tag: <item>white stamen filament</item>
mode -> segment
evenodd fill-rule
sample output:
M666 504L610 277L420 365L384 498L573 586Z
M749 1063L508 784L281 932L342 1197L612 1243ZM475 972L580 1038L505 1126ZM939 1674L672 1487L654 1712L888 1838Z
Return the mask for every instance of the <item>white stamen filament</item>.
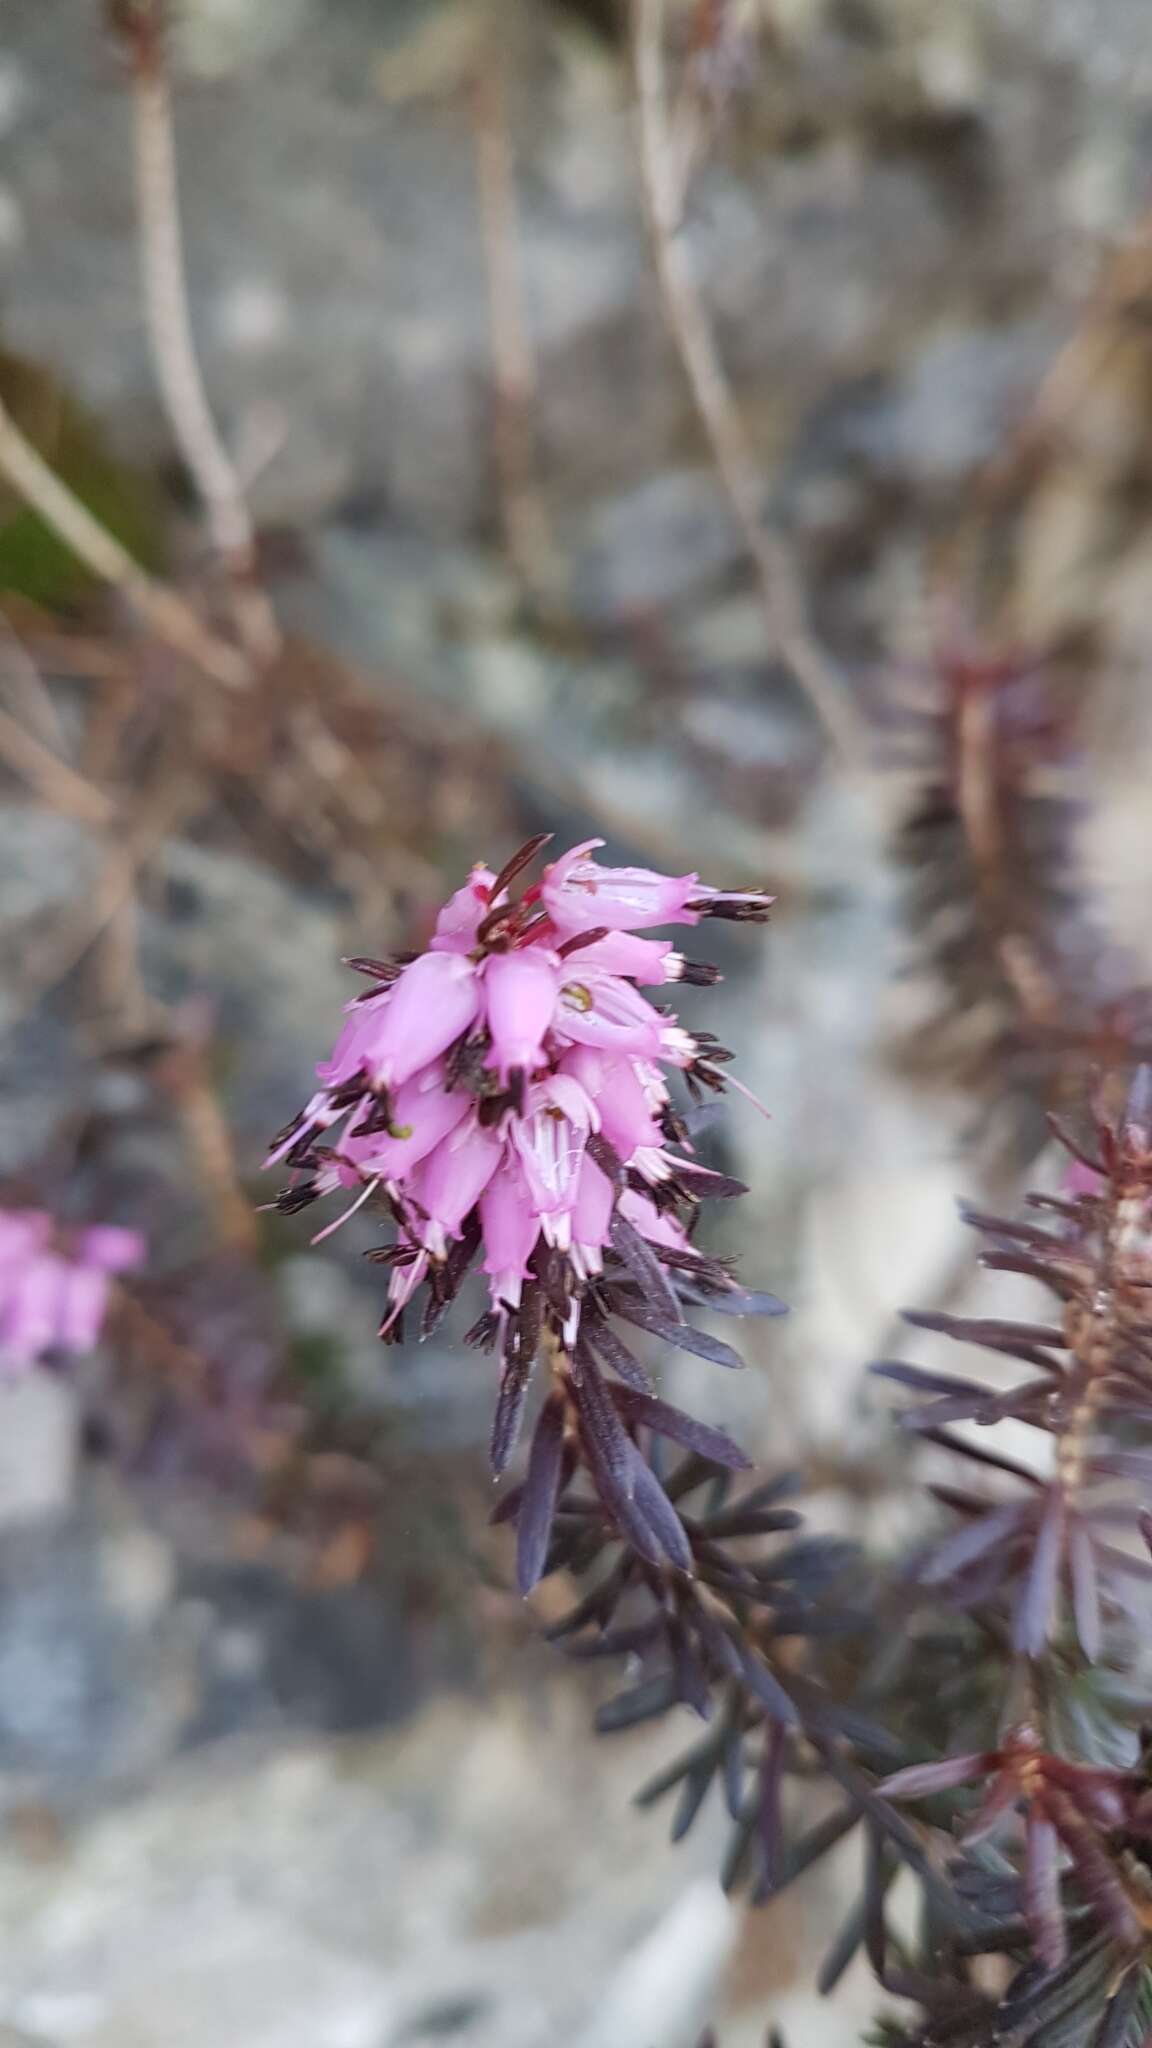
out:
M349 1208L340 1214L335 1220L313 1236L310 1242L314 1246L324 1241L344 1224L363 1206L380 1183L376 1178L368 1182Z

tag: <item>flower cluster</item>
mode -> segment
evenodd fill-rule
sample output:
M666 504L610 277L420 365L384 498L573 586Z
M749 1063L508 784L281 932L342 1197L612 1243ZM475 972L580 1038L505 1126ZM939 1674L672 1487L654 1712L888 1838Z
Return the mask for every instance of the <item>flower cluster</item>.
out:
M58 1352L82 1354L95 1347L106 1314L111 1276L138 1266L144 1255L144 1242L135 1231L104 1224L64 1231L46 1211L0 1210L0 1371L11 1373L24 1370Z
M396 961L355 960L373 985L348 1005L348 1019L329 1059L317 1068L320 1088L277 1141L268 1160L292 1169L278 1205L288 1213L341 1188L388 1211L395 1239L373 1255L392 1267L382 1336L397 1338L407 1304L426 1286L423 1334L436 1325L478 1255L489 1284L489 1308L469 1337L502 1352L505 1367L492 1456L501 1470L513 1446L526 1383L543 1335L559 1357L585 1360L590 1344L634 1392L644 1376L604 1321L608 1312L733 1364L729 1348L684 1328L683 1302L744 1298L724 1266L694 1248L690 1227L702 1196L743 1192L738 1184L697 1164L668 1080L678 1072L693 1100L725 1088L728 1053L708 1035L692 1035L643 991L677 982L712 984L717 971L690 961L651 928L712 917L761 921L771 900L760 891L728 892L642 868L601 866L590 840L548 865L540 881L513 898L510 888L545 841L531 840L497 875L480 865L441 911L427 951Z

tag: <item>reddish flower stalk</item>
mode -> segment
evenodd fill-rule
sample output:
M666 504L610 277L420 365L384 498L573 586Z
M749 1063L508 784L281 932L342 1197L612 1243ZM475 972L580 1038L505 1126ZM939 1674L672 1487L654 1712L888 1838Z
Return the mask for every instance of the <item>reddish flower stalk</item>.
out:
M1122 1947L1136 1947L1148 1922L1149 1900L1142 1900L1125 1879L1111 1845L1121 1830L1128 1839L1152 1840L1152 1798L1140 1773L1077 1763L1048 1752L1036 1728L1024 1722L1008 1729L998 1749L900 1770L879 1787L890 1799L915 1799L977 1783L984 1787L982 1802L959 1836L964 1845L976 1844L994 1830L1006 1814L1018 1809L1024 1816L1024 1908L1039 1955L1051 1970L1065 1962L1069 1941L1061 1901L1060 1850L1065 1849L1086 1896Z
M1091 1673L1143 1618L1152 1566L1130 1544L1151 1527L1152 1448L1152 1069L1140 1067L1118 1111L1102 1100L1087 1147L1060 1132L1072 1155L1060 1197L1031 1196L1032 1205L1054 1219L1050 1227L966 1213L989 1240L986 1266L1026 1274L1051 1290L1061 1307L1054 1325L912 1315L913 1323L987 1345L1026 1364L1030 1373L1006 1393L943 1374L886 1362L875 1370L927 1397L903 1419L929 1439L1016 1481L1018 1497L998 1500L951 1485L933 1490L962 1517L962 1528L921 1560L920 1579L981 1618L996 1639L1006 1632L1014 1654L1005 1677L1010 1699L1023 1687L1032 1704L1024 1721L1012 1711L998 1747L901 1770L879 1788L891 1798L920 1798L976 1783L985 1786L983 1802L960 1839L971 1845L1018 1810L1023 1816L1022 1908L1039 1958L1054 1971L1069 1957L1072 1926L1086 1909L1124 1958L1138 1954L1152 1926L1152 1893L1146 1867L1152 1831L1152 1799L1145 1770L1119 1770L1097 1754L1066 1755L1050 1713L1077 1670ZM952 1434L947 1425L960 1420L991 1426L1009 1417L1052 1437L1054 1454L1047 1473Z
M928 1581L952 1584L975 1603L999 1589L1012 1597L1014 1647L1036 1658L1067 1623L1089 1661L1099 1658L1106 1615L1132 1605L1132 1584L1152 1578L1152 1565L1116 1546L1115 1531L1136 1532L1152 1486L1152 1452L1136 1441L1152 1414L1152 1070L1141 1068L1119 1118L1099 1117L1093 1153L1075 1158L1062 1197L1032 1196L1031 1206L1055 1216L1055 1228L965 1211L966 1219L989 1239L981 1262L990 1269L1020 1272L1047 1287L1062 1305L1055 1323L1023 1324L912 1314L912 1324L983 1344L1028 1364L1031 1375L1007 1391L893 1362L873 1370L931 1398L904 1413L904 1423L976 1461L1007 1472L1027 1489L1019 1499L993 1503L965 1494L949 1495L965 1526L924 1563ZM1052 1469L1047 1478L1017 1460L952 1437L945 1426L962 1419L992 1425L1010 1417L1054 1438Z
M1127 1058L1135 1045L1149 1046L1152 1004L1135 965L1108 935L1085 885L1078 836L1090 795L1057 665L1036 650L1018 646L978 652L961 647L942 649L936 670L937 702L923 724L918 797L901 835L901 853L909 871L908 908L913 929L940 982L941 998L931 1023L906 1049L908 1058L964 1079L1048 1104L1081 1103L1088 1068ZM1034 1144L1033 1116L1020 1131Z

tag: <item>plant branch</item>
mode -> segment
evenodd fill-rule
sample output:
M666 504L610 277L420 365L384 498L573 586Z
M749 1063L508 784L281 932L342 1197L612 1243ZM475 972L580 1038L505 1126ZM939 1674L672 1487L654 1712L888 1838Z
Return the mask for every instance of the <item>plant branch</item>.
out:
M1013 996L1025 1028L1038 1034L1052 1029L1063 1011L1061 991L1053 984L1030 934L1022 930L1015 899L1019 886L1018 848L1012 844L1011 807L1021 794L1013 779L1011 752L1006 749L996 689L961 685L956 700L954 727L956 810L971 860L975 887L986 917L992 949Z
M103 835L106 854L86 901L43 935L41 945L28 951L21 980L13 992L14 1010L5 1020L8 1029L30 1013L40 999L71 973L101 936L134 898L140 873L182 821L195 811L202 800L202 789L197 781L178 773L159 788L149 808L126 835L114 843Z
M11 685L10 695L16 700L26 723L52 751L57 752L67 744L63 723L38 667L11 622L0 614L0 681Z
M275 657L282 643L279 627L257 576L255 537L237 471L218 431L206 393L192 335L181 224L170 88L165 60L161 0L142 13L132 39L135 188L144 302L148 334L159 388L180 453L202 499L212 542L229 577L237 629L252 660L261 665Z
M761 516L759 479L747 453L746 438L716 346L711 324L699 293L682 227L682 192L670 122L664 72L664 0L631 0L630 12L642 182L656 266L667 321L724 488L755 569L770 644L788 666L843 759L857 766L867 752L865 724L842 678L813 640L795 562L781 539L765 529Z
M51 806L59 811L92 824L106 825L115 814L115 806L109 797L65 762L7 711L0 707L0 757Z
M152 578L77 497L43 459L0 400L0 470L17 493L99 579L115 588L142 622L173 649L217 683L231 689L243 687L250 679L249 663L240 652L203 627L193 610L172 590Z
M504 54L497 40L481 57L472 88L473 128L480 226L487 281L494 404L493 444L508 557L530 591L546 591L553 580L553 559L548 522L536 479L533 416L536 399L535 364L525 313L515 175L503 73Z

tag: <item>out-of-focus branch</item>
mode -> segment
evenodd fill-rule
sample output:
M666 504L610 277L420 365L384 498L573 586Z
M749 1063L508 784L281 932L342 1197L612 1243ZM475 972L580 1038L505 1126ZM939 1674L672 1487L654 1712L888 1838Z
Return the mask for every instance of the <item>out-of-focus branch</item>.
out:
M8 712L0 708L0 758L56 810L86 822L99 825L108 824L116 808L109 797L64 761Z
M67 977L134 897L141 872L173 832L203 802L200 781L177 772L160 784L148 809L138 817L130 829L113 840L106 830L101 836L105 854L86 900L42 935L39 944L28 948L14 996L14 1014L8 1018L9 1027L29 1014L43 995Z
M250 666L243 654L204 628L194 612L175 592L151 578L104 525L100 523L46 463L0 401L0 470L19 495L77 556L93 574L117 589L144 625L213 680L229 688L243 687L250 679Z
M157 380L180 453L202 499L212 542L228 575L237 630L253 662L262 665L274 657L282 644L278 623L258 579L254 532L237 472L211 413L193 341L185 271L170 90L165 58L161 0L148 0L133 13L129 34L132 57L136 204L147 328Z
M66 734L58 710L38 668L11 622L0 613L0 691L14 699L25 723L53 753L59 753L67 747Z
M189 1016L187 1010L174 1027L171 1011L164 1017L166 1046L153 1061L151 1069L155 1086L173 1105L181 1123L198 1180L210 1200L215 1228L222 1242L246 1253L255 1252L257 1240L256 1213L245 1195L227 1116L211 1072L208 1016Z
M494 38L480 59L472 87L473 128L480 223L487 282L494 407L493 443L506 545L511 562L530 591L546 593L554 580L554 559L547 516L538 487L533 417L537 394L535 364L525 314L514 167L499 38Z
M759 480L748 455L746 437L719 357L710 321L698 290L682 226L683 183L669 115L664 62L665 0L631 0L630 19L643 191L666 317L721 479L756 571L770 644L789 667L843 758L858 765L866 753L866 726L841 676L815 643L809 627L804 596L790 551L762 523Z
M968 686L959 690L954 722L956 810L970 858L975 889L985 916L990 944L1014 998L1024 1030L1039 1039L1054 1033L1067 1013L1067 996L1056 986L1031 933L1021 927L1019 848L1011 845L1010 806L1024 795L1014 784L1005 758L1004 735L995 689ZM1034 908L1039 896L1035 890L1024 892L1027 903Z

